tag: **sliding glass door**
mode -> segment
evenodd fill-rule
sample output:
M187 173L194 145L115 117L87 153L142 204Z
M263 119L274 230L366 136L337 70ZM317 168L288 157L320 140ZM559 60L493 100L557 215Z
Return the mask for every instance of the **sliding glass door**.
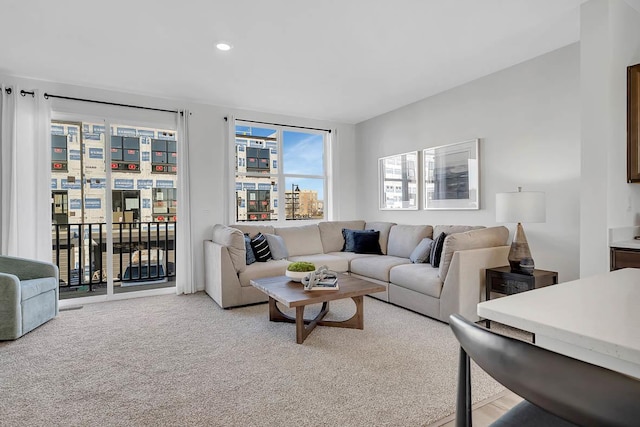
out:
M60 268L60 299L83 297L111 296L144 290L175 287L175 238L177 215L177 136L175 130L168 128L145 126L114 120L58 120L51 123L52 149L52 240L53 260Z

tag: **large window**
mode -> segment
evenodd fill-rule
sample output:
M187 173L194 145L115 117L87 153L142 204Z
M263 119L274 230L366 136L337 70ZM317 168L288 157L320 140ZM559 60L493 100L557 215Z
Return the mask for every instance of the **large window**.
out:
M239 222L250 221L294 220L311 219L324 219L327 204L326 197L327 174L325 156L329 133L322 131L300 130L283 126L257 125L237 121L234 143L235 190L234 194L235 220Z
M177 176L171 168L177 165L177 136L175 130L154 128L132 124L109 123L105 120L100 123L57 121L51 123L52 176L51 182L53 259L60 271L60 298L116 294L138 290L146 290L174 286L175 268L175 230L177 218Z

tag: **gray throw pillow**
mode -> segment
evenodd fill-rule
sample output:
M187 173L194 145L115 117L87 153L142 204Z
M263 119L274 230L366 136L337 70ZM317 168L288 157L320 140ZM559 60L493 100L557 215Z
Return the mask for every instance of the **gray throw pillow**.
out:
M272 234L266 234L265 232L264 236L266 237L269 248L271 252L271 255L274 260L279 260L288 258L289 254L285 244L284 239L280 236Z
M257 261L256 260L251 243L251 239L249 235L245 233L244 236L245 241L246 259L246 265L250 265Z
M424 263L428 262L433 241L431 238L424 238L416 247L411 253L409 258L412 263Z

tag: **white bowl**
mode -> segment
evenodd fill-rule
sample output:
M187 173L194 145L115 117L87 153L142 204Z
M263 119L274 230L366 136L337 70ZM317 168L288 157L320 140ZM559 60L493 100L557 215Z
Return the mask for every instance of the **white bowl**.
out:
M284 274L292 280L292 281L301 282L303 278L307 276L310 272L297 272L286 270Z

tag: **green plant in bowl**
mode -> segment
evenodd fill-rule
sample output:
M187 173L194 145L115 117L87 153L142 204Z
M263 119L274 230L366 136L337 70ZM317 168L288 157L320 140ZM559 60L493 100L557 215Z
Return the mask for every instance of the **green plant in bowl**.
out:
M290 264L285 272L285 275L294 281L299 282L311 272L315 272L315 265L310 262L300 261L298 262L294 262Z
M300 261L298 262L294 262L290 264L287 268L288 271L297 272L308 272L315 271L315 266L313 263L304 261Z

